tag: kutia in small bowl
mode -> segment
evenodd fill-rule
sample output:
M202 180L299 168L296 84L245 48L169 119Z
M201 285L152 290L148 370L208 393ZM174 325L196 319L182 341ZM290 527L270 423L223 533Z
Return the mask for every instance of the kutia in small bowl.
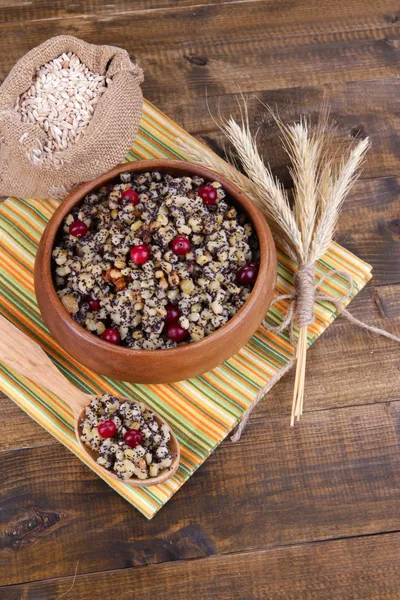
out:
M52 216L41 239L35 263L35 290L42 315L53 336L67 352L81 363L106 376L139 383L166 383L191 378L222 363L240 349L254 333L268 310L274 291L277 264L273 239L265 219L249 198L223 177L205 168L181 161L153 160L121 165L93 181L82 184L71 193Z

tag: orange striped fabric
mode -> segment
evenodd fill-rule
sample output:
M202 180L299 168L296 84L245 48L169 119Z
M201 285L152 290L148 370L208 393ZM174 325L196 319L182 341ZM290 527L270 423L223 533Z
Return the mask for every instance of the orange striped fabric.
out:
M102 390L144 401L167 419L178 436L182 451L182 461L176 476L164 484L144 489L135 489L112 479L100 468L90 466L109 485L148 518L153 516L208 457L236 425L259 389L293 358L294 350L286 333L274 334L261 327L246 346L236 355L212 371L191 380L163 385L139 385L113 381L96 374L73 359L53 340L43 323L35 299L33 283L33 268L36 250L44 227L60 202L55 200L10 198L0 206L0 311L11 321L39 342L63 373L82 390L91 393L98 393ZM60 399L12 371L0 365L0 388L35 420L86 463L85 455L80 449L74 437L72 414ZM175 143L177 138L189 139L205 152L210 152L149 103L145 102L139 133L128 155L127 160L163 157L186 159ZM352 297L370 280L371 267L335 243L317 265L316 278L334 269L348 271L355 281ZM320 301L315 308L315 321L309 332L309 345L319 336L337 316L334 306ZM282 252L278 252L278 276L276 294L293 292L293 276L296 266ZM336 274L325 282L320 290L339 299L347 290L345 280ZM287 302L283 301L273 305L268 314L268 323L278 324L288 309Z

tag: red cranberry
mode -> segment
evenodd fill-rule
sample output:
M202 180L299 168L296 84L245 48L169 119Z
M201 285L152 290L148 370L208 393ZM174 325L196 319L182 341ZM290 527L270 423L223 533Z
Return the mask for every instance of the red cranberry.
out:
M252 262L245 264L242 268L238 270L237 275L237 280L239 284L244 285L249 285L253 284L256 280L259 268L259 264Z
M139 203L139 194L134 190L130 188L129 188L122 193L122 198L126 198L130 200L128 201L135 206Z
M259 264L255 262L248 262L246 265L246 266L254 268L257 272L258 274L259 268Z
M129 447L133 448L141 444L143 438L143 434L138 430L133 429L127 431L124 436L124 440L125 442Z
M91 297L88 302L90 310L93 311L98 311L100 308L100 301L96 299L92 299Z
M191 246L189 239L183 236L177 236L172 242L172 248L173 252L177 255L184 255L190 252Z
M130 254L131 261L138 265L146 263L147 261L150 257L150 251L148 247L144 244L139 245L132 248Z
M201 198L206 206L210 206L215 204L217 200L218 194L217 196L217 191L215 187L209 184L205 184L198 189L198 194Z
M111 327L106 329L105 329L101 336L103 340L116 345L120 343L120 335L117 329Z
M169 304L165 307L167 312L165 319L166 324L169 325L177 322L180 316L179 308L175 305Z
M115 423L111 420L106 420L101 422L100 422L98 426L98 432L101 437L106 438L110 438L114 436L117 430Z
M82 237L86 235L88 231L88 226L84 222L79 220L75 220L69 227L69 232L72 236L77 237Z
M188 335L188 331L183 328L177 323L173 323L168 326L167 333L167 335L169 339L175 342L179 342L184 340L187 336Z

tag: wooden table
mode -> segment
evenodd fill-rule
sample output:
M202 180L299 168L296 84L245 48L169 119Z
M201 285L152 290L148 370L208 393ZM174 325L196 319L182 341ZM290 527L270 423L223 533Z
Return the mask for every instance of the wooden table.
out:
M339 319L309 352L305 417L295 429L287 427L294 375L287 376L259 406L240 445L226 441L150 523L6 398L1 398L2 413L0 466L1 474L0 600L54 600L58 598L81 600L142 600L389 599L400 598L400 349L396 344L374 337ZM400 8L398 0L197 0L29 1L0 0L0 79L4 77L18 58L32 47L58 33L71 33L92 42L124 46L145 70L144 95L194 135L203 137L218 153L223 153L223 140L206 107L205 89L211 112L239 115L235 94L239 89L249 101L252 127L260 129L259 141L275 172L286 179L285 158L277 142L278 132L256 97L278 108L284 122L296 119L301 112L314 118L326 98L337 123L337 140L348 142L352 137L369 135L373 145L361 178L346 204L338 232L338 241L374 266L374 279L351 305L351 313L369 323L400 333Z

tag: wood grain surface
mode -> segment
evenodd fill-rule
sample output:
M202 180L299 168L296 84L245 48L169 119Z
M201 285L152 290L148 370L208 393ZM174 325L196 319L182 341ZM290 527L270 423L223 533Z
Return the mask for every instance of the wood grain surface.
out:
M294 374L287 375L259 405L241 442L234 446L228 439L150 523L5 397L0 397L3 419L0 454L0 600L95 600L109 597L115 600L308 600L400 599L400 347L357 329L341 317L309 351L305 415L298 428L287 427ZM373 144L361 177L346 203L337 234L338 241L374 266L372 281L351 304L351 313L367 322L400 334L400 8L396 0L223 0L71 0L33 0L29 2L0 0L0 79L4 78L17 59L32 47L56 33L70 33L95 42L125 46L145 70L144 95L194 135L200 136L222 156L225 151L222 137L212 117L220 112L238 117L237 92L242 92L249 101L250 118L265 158L289 187L290 182L276 127L266 115L261 102L277 106L284 121L294 120L301 112L315 119L324 100L328 102L337 127L334 140L337 145L368 134Z

